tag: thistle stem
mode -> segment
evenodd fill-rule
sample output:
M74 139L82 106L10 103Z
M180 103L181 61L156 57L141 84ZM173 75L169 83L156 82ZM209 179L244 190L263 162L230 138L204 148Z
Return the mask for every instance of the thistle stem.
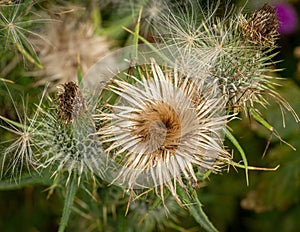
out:
M74 175L71 179L70 183L67 185L66 194L63 211L59 228L58 232L64 232L65 229L68 223L69 217L71 213L75 197L78 187L77 179Z

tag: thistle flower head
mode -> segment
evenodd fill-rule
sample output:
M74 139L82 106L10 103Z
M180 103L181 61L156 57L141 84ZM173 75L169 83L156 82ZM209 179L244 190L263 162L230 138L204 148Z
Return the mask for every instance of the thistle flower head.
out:
M100 114L100 118L104 121L104 125L99 129L99 133L102 145L113 159L121 166L116 180L122 183L131 189L142 187L155 187L160 186L160 194L163 198L163 187L166 186L177 199L176 188L177 183L185 187L184 179L188 181L197 180L196 173L207 170L218 171L220 167L220 160L228 159L228 155L222 146L221 130L226 123L227 117L222 115L222 98L217 98L211 88L204 88L195 81L181 76L177 73L170 71L165 72L152 60L151 67L139 81L135 76L130 76L131 81L113 80L107 89L113 92L119 97L119 101L111 106L112 112Z
M62 84L56 98L58 106L56 112L47 110L43 110L38 127L40 128L40 144L43 148L43 153L41 154L43 161L41 167L46 168L50 165L54 175L58 179L66 170L68 173L68 178L66 182L67 184L72 173L73 174L77 175L79 182L83 174L87 177L101 174L104 165L102 162L102 149L95 134L96 130L90 111L90 107L89 102L86 101L77 84L73 82Z
M41 62L45 66L44 70L36 71L31 75L40 76L44 77L40 82L41 84L49 82L55 84L59 84L71 81L75 81L77 78L77 70L80 65L83 74L99 59L107 54L112 43L108 39L107 37L94 34L94 30L95 28L91 22L81 19L74 13L67 13L63 14L60 14L61 17L53 23L47 25L44 32L40 33L47 39L48 43L40 40L35 41ZM70 12L79 11L78 7L72 6Z
M23 3L12 3L8 0L3 6L0 2L0 40L5 39L5 41L1 41L5 46L6 51L12 50L16 51L22 55L24 61L28 61L36 65L40 68L42 67L36 52L36 48L33 43L31 38L40 39L44 39L42 36L30 28L39 23L44 23L49 21L49 19L42 19L32 16L34 2L26 1Z
M95 134L96 130L90 111L93 103L86 101L78 86L73 81L60 86L60 90L55 101L45 102L41 99L37 109L33 117L28 116L26 110L23 117L17 112L20 122L15 122L0 116L0 117L7 125L1 125L1 127L17 135L17 139L11 143L11 145L4 149L1 159L1 176L10 174L12 178L20 177L26 168L29 173L33 170L38 172L43 169L48 168L57 179L65 181L64 172L69 172L66 181L67 184L71 175L76 175L79 183L82 177L90 178L96 175L101 175L104 166L102 157L103 151ZM57 108L53 103L58 104Z
M45 92L44 92L40 102L32 118L28 115L27 108L25 104L24 99L22 97L23 109L23 115L19 112L16 104L13 99L9 89L7 89L15 110L18 117L18 121L14 121L10 119L5 118L0 115L0 119L6 124L0 125L0 126L7 131L12 133L15 138L11 140L6 141L6 143L9 143L9 146L5 147L1 155L0 177L9 176L17 182L21 177L24 172L38 172L38 167L40 164L40 159L39 154L35 152L36 148L36 134L38 134L38 128L35 127L39 113L41 105Z
M277 18L277 13L273 7L266 3L264 6L254 12L248 20L242 17L240 22L244 36L250 42L258 45L265 46L273 45L275 41L279 34L278 33L279 22Z

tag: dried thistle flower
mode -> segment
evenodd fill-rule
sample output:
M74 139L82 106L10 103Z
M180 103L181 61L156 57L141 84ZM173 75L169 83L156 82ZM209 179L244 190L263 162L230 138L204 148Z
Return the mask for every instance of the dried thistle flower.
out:
M62 85L57 95L57 99L56 99L59 105L58 110L58 120L66 124L68 123L72 123L83 111L88 111L86 101L83 96L76 83L74 82L69 82Z
M129 77L131 81L113 80L107 89L117 95L120 100L111 106L112 112L102 113L98 117L104 122L98 133L100 135L101 143L113 160L121 166L120 171L115 180L131 189L146 187L160 188L160 194L163 200L164 185L168 188L175 198L180 202L176 192L176 184L185 187L185 181L197 181L196 173L207 170L218 171L223 160L229 159L228 153L222 148L221 132L227 121L227 116L222 115L224 104L221 97L217 97L210 87L205 88L195 80L184 78L174 71L165 72L152 60L151 67L140 80L133 76Z
M277 13L273 7L269 4L265 4L264 6L254 12L248 20L241 16L240 22L243 34L248 41L254 44L262 46L268 46L273 45L275 41L279 34L278 32L279 22L277 18Z
M31 27L40 23L45 23L51 21L48 19L43 19L37 18L33 10L34 2L29 1L14 3L9 2L11 1L7 1L3 4L2 2L0 9L0 39L1 43L5 44L4 48L8 51L13 49L21 54L23 58L24 62L28 61L36 65L37 67L42 68L42 66L36 52L36 48L33 42L33 38L38 39L44 40L43 36L35 32ZM6 40L1 41L3 37Z
M3 152L0 159L2 163L0 169L0 177L9 176L16 181L20 179L24 171L30 173L33 171L38 173L38 167L40 164L40 156L35 152L38 148L37 144L36 135L39 134L38 128L35 126L39 117L40 109L45 94L45 90L38 105L33 117L29 117L25 104L24 99L22 99L23 105L23 110L24 116L19 112L15 102L8 88L7 90L10 97L12 101L18 117L18 122L5 118L0 115L0 119L4 121L8 125L0 125L1 127L17 136L16 138L5 142L8 143L12 143L8 147L4 148Z
M74 14L81 10L74 6L70 8L70 12L75 11L75 13L64 13L60 14L60 18L46 27L44 32L40 33L47 39L48 43L38 40L35 41L41 62L44 65L45 69L30 74L42 77L44 78L38 82L42 84L49 82L53 84L58 84L77 80L77 70L79 65L84 75L93 64L108 53L112 44L106 36L93 34L95 28L90 21L80 19L76 14Z

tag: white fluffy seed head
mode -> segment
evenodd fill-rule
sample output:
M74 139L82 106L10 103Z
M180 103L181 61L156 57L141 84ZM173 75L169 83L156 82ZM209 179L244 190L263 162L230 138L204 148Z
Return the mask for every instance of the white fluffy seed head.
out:
M70 6L66 9L54 9L60 17L53 22L45 26L45 31L40 33L46 40L34 40L41 62L44 66L44 69L29 74L44 78L39 81L40 85L49 82L55 85L77 80L77 71L79 66L84 75L90 67L101 58L108 54L112 43L106 36L95 34L95 26L89 21L85 19L81 19L78 15L82 9L77 6Z

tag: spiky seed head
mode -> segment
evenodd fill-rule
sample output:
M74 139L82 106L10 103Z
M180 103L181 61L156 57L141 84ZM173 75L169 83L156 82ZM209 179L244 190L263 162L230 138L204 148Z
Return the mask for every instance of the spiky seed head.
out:
M23 109L23 114L19 111L14 99L12 97L11 91L7 88L8 92L13 104L15 110L19 120L16 121L0 116L1 122L2 120L7 124L5 125L0 124L0 128L2 128L16 136L16 138L8 141L4 141L4 143L11 143L8 147L4 148L0 155L0 178L5 175L10 175L10 177L18 182L24 173L24 171L33 174L33 172L39 172L38 167L40 164L40 157L39 155L40 149L36 135L39 134L39 129L36 125L38 120L36 119L39 117L40 109L46 91L44 90L43 94L37 107L33 115L28 115L27 109L23 98L22 97Z
M241 24L242 32L249 42L253 43L258 45L265 46L273 45L278 35L279 22L277 17L277 13L273 7L266 3L264 6L254 12L251 17L247 20L242 17L241 20Z
M41 117L37 126L39 129L39 143L44 148L40 155L43 162L40 168L48 168L49 166L52 173L55 178L64 181L64 173L69 173L66 183L68 183L71 175L77 175L79 182L83 175L89 178L95 175L101 175L104 161L102 157L103 151L97 137L95 124L91 114L90 107L93 108L91 101L88 102L83 95L78 85L74 82L69 82L59 86L59 90L56 99L57 108L53 106L41 110Z

